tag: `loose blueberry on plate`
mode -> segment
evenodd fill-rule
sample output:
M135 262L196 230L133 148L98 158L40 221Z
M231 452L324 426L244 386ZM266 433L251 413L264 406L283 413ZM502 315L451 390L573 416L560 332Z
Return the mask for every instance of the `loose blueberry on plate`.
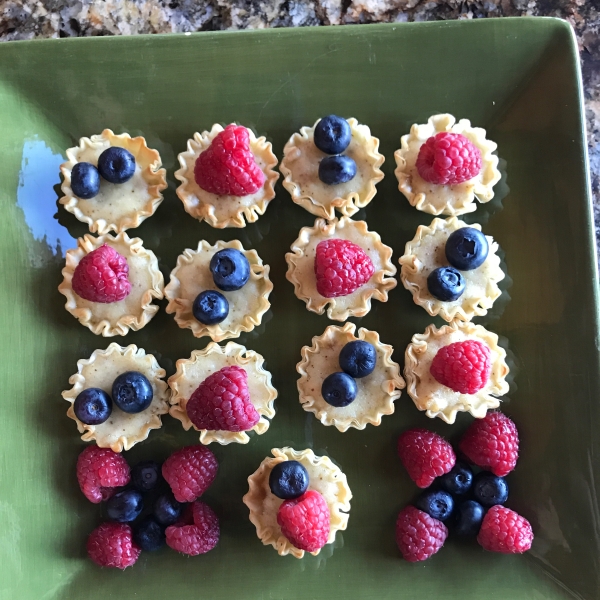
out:
M124 148L114 146L108 148L101 153L98 159L98 170L100 175L108 182L118 184L124 183L133 177L135 171L136 165L134 156Z
M146 492L155 488L160 478L160 466L154 461L148 460L137 463L131 470L131 480L134 487L141 492Z
M250 276L250 267L249 262L243 253L236 249L230 248L226 248L215 253L211 259L210 264L210 270L212 274L215 285L220 289L224 291L235 291L241 289L247 282Z
M166 541L164 528L151 516L145 518L138 524L133 527L133 538L136 544L144 551L155 551L162 547Z
M135 520L141 513L144 508L142 494L138 491L133 489L129 489L117 493L108 500L106 507L108 517L112 520L119 522L130 522Z
M153 398L153 390L149 380L141 372L129 371L118 376L113 383L112 392L112 397L115 404L122 410L127 413L137 413L141 412L149 407Z
M156 500L153 509L153 514L157 521L162 525L167 526L175 523L182 513L183 505L177 501L171 493L160 495Z
M486 237L481 231L471 227L464 227L453 232L446 241L445 250L446 257L450 264L457 269L465 271L476 269L484 263L488 255L489 247Z
M89 388L82 391L76 398L73 406L76 417L83 423L89 425L98 425L105 422L109 417L112 411L112 401L110 397L104 390L97 388Z
M459 535L468 536L474 536L478 534L483 518L485 514L485 510L481 504L473 500L467 500L457 504L455 511L455 515L454 532Z
M336 372L325 378L322 385L321 392L322 396L327 403L335 407L345 407L355 400L357 393L357 386L355 380L347 374L342 372Z
M351 128L347 121L341 117L334 115L330 115L321 119L316 126L314 132L314 142L317 148L327 154L333 155L342 153L349 146L352 136Z
M451 471L441 476L438 481L442 488L453 495L462 495L467 493L471 488L473 481L473 474L469 466L462 462L457 462Z
M92 164L85 162L80 162L75 164L71 172L71 189L76 196L82 199L90 199L94 197L99 193L100 185L100 176L97 168Z
M229 304L226 298L220 292L212 290L207 290L200 293L194 301L192 311L195 318L201 323L205 325L212 325L217 324L225 320L229 312Z
M500 504L504 504L508 498L508 486L505 479L494 475L488 472L481 472L475 476L473 487L473 495L476 500L485 507L489 507Z
M319 180L328 185L334 185L348 182L356 176L357 169L355 161L351 158L347 156L342 155L340 156L329 156L320 161L318 172Z
M271 471L269 478L269 485L272 493L276 496L284 500L297 498L306 492L309 484L309 478L308 473L304 466L297 461L292 460L288 460L276 464Z
M415 503L415 507L430 515L432 517L441 521L448 519L452 513L454 506L454 502L452 496L444 490L429 490L420 494Z
M377 357L375 347L371 344L362 340L356 340L346 344L342 349L339 356L339 364L343 371L354 378L362 378L372 373L376 365Z
M455 301L463 294L465 287L465 280L461 273L453 267L439 267L432 271L427 278L428 291L436 298L442 301Z

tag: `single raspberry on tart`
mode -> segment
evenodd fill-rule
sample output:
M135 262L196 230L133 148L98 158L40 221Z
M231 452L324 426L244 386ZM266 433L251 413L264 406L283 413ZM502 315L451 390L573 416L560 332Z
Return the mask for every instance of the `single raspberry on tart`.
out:
M439 349L432 362L430 371L435 380L455 391L464 394L474 394L485 386L489 378L491 370L491 354L488 346L476 340L467 340L460 342L455 342Z

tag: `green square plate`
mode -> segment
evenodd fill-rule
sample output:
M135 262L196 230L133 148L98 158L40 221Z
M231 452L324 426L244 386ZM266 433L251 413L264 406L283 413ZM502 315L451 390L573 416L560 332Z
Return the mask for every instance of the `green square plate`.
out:
M192 599L299 598L513 599L596 598L600 592L598 487L600 480L598 322L597 280L582 115L582 94L575 40L566 22L528 18L477 21L7 43L0 46L0 257L0 328L4 337L0 357L4 395L0 420L0 597L5 600L160 598ZM469 216L497 239L505 253L508 276L503 302L481 322L507 339L515 379L504 409L520 426L523 455L511 481L510 505L531 520L537 536L531 553L518 557L487 554L474 543L450 539L441 553L422 565L401 561L392 535L396 514L417 492L395 456L395 437L407 427L428 426L455 440L472 419L463 413L454 427L425 418L404 394L382 426L344 433L322 425L299 407L295 367L301 347L323 331L329 320L308 312L285 278L285 253L301 228L314 218L293 203L281 186L265 217L242 230L217 231L188 217L174 193L173 170L189 136L218 122L238 121L271 138L278 157L292 132L331 112L357 117L381 139L385 176L372 203L359 214L394 250L395 262L418 225L432 218L411 208L396 187L393 152L412 123L446 111L486 128L497 145L505 174L494 200ZM56 204L59 163L67 146L106 127L142 135L161 152L171 183L157 215L132 232L157 254L166 278L183 248L196 246L198 240L239 239L270 264L275 285L271 310L262 326L238 341L264 355L279 391L278 412L268 433L247 444L213 448L221 464L220 475L206 497L222 519L222 542L204 557L186 558L168 550L143 555L136 566L123 572L98 568L85 558L85 538L100 520L100 508L85 501L78 488L74 468L81 443L60 394L80 359L113 341L94 336L66 312L57 289L64 252L86 228ZM348 529L317 557L284 558L258 541L241 499L247 488L246 479L273 447L288 445L327 454L344 468L354 495ZM411 336L431 321L400 285L360 322L394 345L399 363ZM124 339L154 353L171 375L175 361L204 346L162 310L146 328ZM161 458L198 438L167 416L165 426L127 454L131 462L147 457Z

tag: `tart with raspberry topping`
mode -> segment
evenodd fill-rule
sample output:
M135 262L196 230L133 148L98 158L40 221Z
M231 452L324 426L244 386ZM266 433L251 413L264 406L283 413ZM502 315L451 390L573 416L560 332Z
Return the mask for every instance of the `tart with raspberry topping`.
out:
M224 128L216 123L210 131L195 134L187 143L187 151L178 155L181 168L174 175L181 183L176 191L188 214L216 228L235 227L245 227L247 223L255 222L266 210L269 203L275 196L274 186L280 174L273 170L278 161L265 137L258 137L248 128L232 124Z

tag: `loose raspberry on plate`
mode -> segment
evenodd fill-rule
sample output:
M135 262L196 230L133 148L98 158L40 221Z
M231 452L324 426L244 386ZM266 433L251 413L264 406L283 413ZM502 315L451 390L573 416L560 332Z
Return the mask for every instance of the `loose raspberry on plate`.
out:
M339 239L330 239L322 241L317 245L314 266L317 282L317 290L320 295L329 298L349 295L361 286L368 282L374 272L374 264L361 247L347 240Z
M102 448L92 445L85 448L78 457L77 466L77 476L80 487L87 499L94 503L98 503L111 497L115 492L116 488L124 486L130 482L130 469L125 459L119 454L108 448Z
M123 523L107 522L102 524L89 535L86 546L89 557L97 564L101 566L123 569L133 565L139 557L141 550L133 540L131 527Z
M459 341L440 348L433 360L430 369L431 375L440 383L462 394L474 394L485 386L491 373L491 355L489 347L481 342L475 340Z
M191 556L195 556L200 554L204 554L211 550L217 545L220 535L220 531L218 518L212 509L207 505L199 501L195 501L192 506L193 524L177 524L167 527L166 532L166 541L168 546L177 551Z
M449 472L454 466L457 459L450 443L436 433L423 429L412 429L401 434L398 440L398 454L411 479L421 488L425 488L431 485L435 478Z
M414 562L426 560L441 549L448 535L448 530L442 522L430 516L426 513L412 506L407 506L399 513L396 523L396 541L404 559L410 562Z
M110 303L122 300L128 296L131 290L131 284L128 279L129 268L126 258L110 246L104 244L82 258L74 272L71 285L74 292L82 298L91 302Z
M522 553L530 549L534 537L531 525L526 519L515 512L500 505L496 505L489 509L484 518L477 539L479 543L485 550L509 554Z
M260 416L251 402L248 387L248 374L243 368L234 365L222 368L205 379L193 393L186 405L186 411L191 421L198 429L207 430L243 431L251 429L258 423Z
M283 534L296 548L310 552L314 552L324 546L327 542L330 530L330 515L329 508L325 499L318 491L309 490L300 497L284 501L279 508L277 516L277 522L281 528Z
M463 135L449 132L440 132L426 140L420 149L416 162L417 171L423 180L438 185L452 185L462 183L471 179L479 174L482 164L481 151Z
M208 192L219 195L246 196L256 192L264 185L265 177L249 147L249 131L244 127L230 124L214 138L209 148L200 154L195 163L194 174L196 183L203 189Z
M219 465L214 455L209 449L199 445L194 445L181 448L172 454L162 465L162 475L170 486L177 502L193 502L205 492L215 479Z
M475 420L464 434L459 444L459 448L472 463L484 469L490 470L499 477L504 477L515 468L519 451L519 438L517 429L513 421L501 412L488 412L485 418Z

